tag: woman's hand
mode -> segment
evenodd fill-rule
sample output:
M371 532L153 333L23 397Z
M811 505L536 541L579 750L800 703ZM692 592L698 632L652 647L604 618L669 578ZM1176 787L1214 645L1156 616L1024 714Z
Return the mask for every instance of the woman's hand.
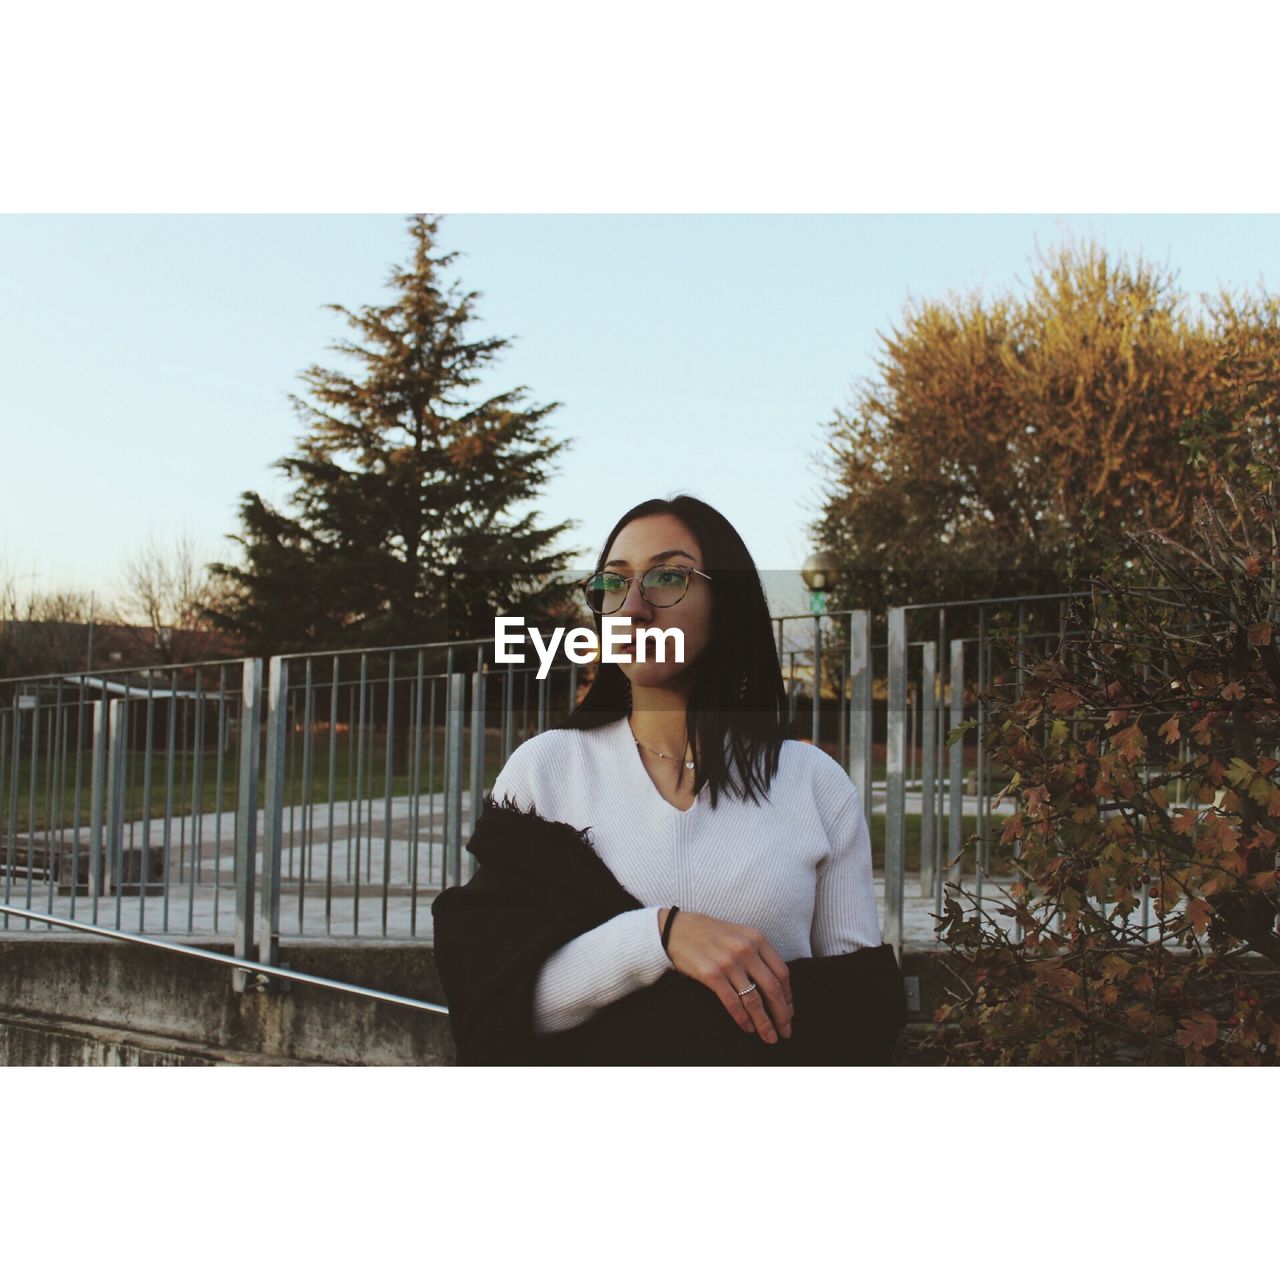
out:
M777 1043L779 1033L789 1039L794 1009L787 966L758 930L707 915L679 910L668 938L668 953L676 970L698 981L713 991L743 1031L758 1033L768 1043ZM658 927L664 929L669 907L660 909ZM736 993L756 982L756 989L741 997Z

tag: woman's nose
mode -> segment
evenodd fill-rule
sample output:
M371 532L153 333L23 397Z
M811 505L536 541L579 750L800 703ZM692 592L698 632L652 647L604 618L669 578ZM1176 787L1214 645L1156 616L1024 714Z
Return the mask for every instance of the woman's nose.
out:
M641 593L638 577L629 584L628 592L620 613L632 617L640 617L647 621L652 619L652 609Z

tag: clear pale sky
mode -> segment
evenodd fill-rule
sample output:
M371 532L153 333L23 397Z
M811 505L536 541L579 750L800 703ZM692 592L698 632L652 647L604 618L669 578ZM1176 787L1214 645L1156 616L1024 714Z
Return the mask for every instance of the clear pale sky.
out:
M538 505L547 523L576 518L573 544L589 558L619 513L641 499L685 489L718 506L737 524L762 570L797 568L810 548L805 528L818 497L821 428L858 378L873 374L880 332L896 321L907 298L1025 281L1035 249L1079 232L1176 268L1187 293L1280 282L1280 218L1273 216L472 215L445 216L441 248L461 250L453 274L481 296L475 335L509 335L515 342L493 370L490 390L526 383L535 402L561 401L547 429L574 442ZM123 561L151 535L190 534L210 558L229 555L238 494L253 487L278 500L285 492L270 464L290 447L300 427L287 402L305 365L334 361L325 344L347 336L344 324L323 304L379 302L389 269L409 254L402 216L322 215L10 215L0 218L0 429L4 433L0 571L21 577L20 591L73 587L111 595Z

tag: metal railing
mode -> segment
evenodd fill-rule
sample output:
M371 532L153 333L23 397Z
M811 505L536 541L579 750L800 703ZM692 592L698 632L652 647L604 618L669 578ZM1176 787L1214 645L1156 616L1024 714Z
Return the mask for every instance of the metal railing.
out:
M580 668L565 662L539 681L534 668L493 663L493 638L429 645L317 653L0 681L0 899L26 930L55 918L141 935L231 937L236 958L274 966L282 936L429 937L431 900L474 870L464 837L500 765L521 741L562 721L578 700ZM981 709L976 731L947 750L946 737L993 678L992 617L1013 609L1029 644L1050 646L1060 634L1066 596L1036 596L890 608L884 638L873 643L873 615L864 610L773 618L793 727L837 757L858 787L883 868L885 939L902 949L905 894L909 871L918 871L920 903L940 909L944 884L971 878L980 896L990 884L991 796ZM966 836L979 834L978 860L959 858Z
M142 945L167 952L208 961L228 967L240 975L250 974L334 990L436 1014L448 1015L449 1010L445 1006L278 966L265 964L166 940L119 931L0 904L0 912L45 925Z
M915 854L920 899L932 902L933 914L941 915L945 884L961 890L970 879L970 893L979 910L994 881L1012 880L1008 867L992 865L993 799L998 792L989 765L985 703L979 695L991 691L996 680L1011 681L1020 695L1030 657L1053 650L1068 633L1068 602L1082 593L1055 593L1020 597L995 597L894 607L888 611L887 712L885 753L884 938L901 952L905 939L905 894L911 853ZM909 846L907 791L912 790L913 838ZM952 622L958 615L972 632L957 634ZM999 651L1014 636L1012 661ZM963 856L967 840L976 834L972 858ZM959 727L973 721L973 728L961 735ZM993 619L1002 623L999 637L992 626ZM946 745L953 730L957 740Z

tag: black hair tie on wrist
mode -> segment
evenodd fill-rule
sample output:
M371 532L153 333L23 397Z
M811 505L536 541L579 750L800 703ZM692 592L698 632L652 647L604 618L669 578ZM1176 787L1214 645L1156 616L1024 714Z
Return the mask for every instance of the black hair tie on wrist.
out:
M668 944L669 938L674 920L679 908L673 905L669 910L668 916L663 931L661 939L661 944L663 948L667 952L669 957Z

